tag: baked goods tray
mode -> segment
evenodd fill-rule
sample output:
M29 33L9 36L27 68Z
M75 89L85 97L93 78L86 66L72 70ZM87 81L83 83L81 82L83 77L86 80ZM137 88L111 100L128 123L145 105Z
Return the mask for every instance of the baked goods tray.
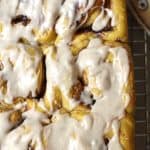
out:
M137 22L128 10L129 14L128 14L129 34L129 41L130 41L129 45L130 45L132 50L134 67L135 77L135 81L136 99L136 111L135 115L136 121L136 128L135 133L136 131L135 138L136 150L150 150L150 38L140 25Z

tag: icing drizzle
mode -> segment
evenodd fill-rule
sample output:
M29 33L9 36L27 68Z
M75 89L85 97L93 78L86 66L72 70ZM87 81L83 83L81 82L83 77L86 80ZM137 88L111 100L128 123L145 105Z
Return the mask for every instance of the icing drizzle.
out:
M0 49L0 80L3 79L7 84L7 90L4 94L0 88L0 102L12 103L13 97L22 97L27 98L30 91L35 98L36 94L36 90L38 86L38 79L37 70L42 59L42 55L37 41L37 37L33 34L33 29L43 34L48 30L54 30L57 35L57 39L55 43L48 46L46 45L45 63L46 67L46 89L45 96L50 106L50 111L45 107L43 98L38 102L32 108L28 108L28 103L26 102L9 111L0 113L0 128L3 130L0 133L0 150L27 150L31 149L40 150L59 150L63 149L70 150L122 150L119 140L119 121L124 115L124 111L129 101L129 95L124 90L124 86L128 83L129 65L128 54L124 48L120 46L113 48L104 44L102 40L96 37L91 39L87 47L83 49L77 56L73 56L70 48L70 44L77 28L79 22L82 18L95 4L95 0L19 0L15 0L8 2L5 0L0 0L0 40L1 44ZM111 9L101 7L101 12L96 18L92 25L92 30L97 31L103 30L107 26L110 21L113 28L116 24L116 19ZM66 112L62 113L60 109L55 110L52 105L55 95L53 88L58 86L63 98L67 101L65 105ZM79 82L79 78L83 78L83 71L86 71L86 77L88 81L84 86L78 99L70 96L70 89ZM70 111L82 104L90 106L90 113L84 116L80 121L70 116ZM19 124L11 123L9 118L11 113L17 110L21 111L21 116L24 120ZM112 128L113 135L108 144L105 144L104 135ZM30 43L22 44L18 43L19 38L25 38ZM27 109L21 109L22 107Z

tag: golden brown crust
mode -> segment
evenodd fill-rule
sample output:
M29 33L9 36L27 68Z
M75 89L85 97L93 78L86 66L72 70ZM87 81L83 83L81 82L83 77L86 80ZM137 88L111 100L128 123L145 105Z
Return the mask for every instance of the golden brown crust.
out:
M135 148L134 141L134 137L135 127L134 122L133 115L127 113L124 118L121 119L120 124L120 141L122 146L124 150L134 150Z
M129 95L130 96L130 100L128 105L126 109L126 112L124 118L123 117L120 121L121 126L120 124L120 141L124 150L133 150L135 149L134 145L135 147L134 141L135 127L134 116L135 100L134 84L133 65L131 55L130 49L128 48L127 47L128 53L130 64L130 71L128 79L128 83L127 86L126 91Z

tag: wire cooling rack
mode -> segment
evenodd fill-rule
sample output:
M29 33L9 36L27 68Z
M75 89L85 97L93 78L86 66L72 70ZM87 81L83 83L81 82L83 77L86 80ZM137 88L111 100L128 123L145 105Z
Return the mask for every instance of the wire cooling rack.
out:
M133 57L135 76L135 80L136 100L136 111L135 115L136 121L136 133L135 137L136 145L136 150L150 150L150 38L142 28L136 21L133 17L129 11L128 19L129 27L129 45L131 46Z

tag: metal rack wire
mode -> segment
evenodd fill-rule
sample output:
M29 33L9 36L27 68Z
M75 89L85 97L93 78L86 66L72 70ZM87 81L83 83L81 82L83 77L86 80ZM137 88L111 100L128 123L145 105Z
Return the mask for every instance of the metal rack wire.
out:
M130 12L128 16L129 28L129 43L131 47L132 50L135 73L136 102L136 111L135 115L136 121L136 134L135 138L136 144L136 150L150 150L150 37L146 33L136 21L131 14Z

